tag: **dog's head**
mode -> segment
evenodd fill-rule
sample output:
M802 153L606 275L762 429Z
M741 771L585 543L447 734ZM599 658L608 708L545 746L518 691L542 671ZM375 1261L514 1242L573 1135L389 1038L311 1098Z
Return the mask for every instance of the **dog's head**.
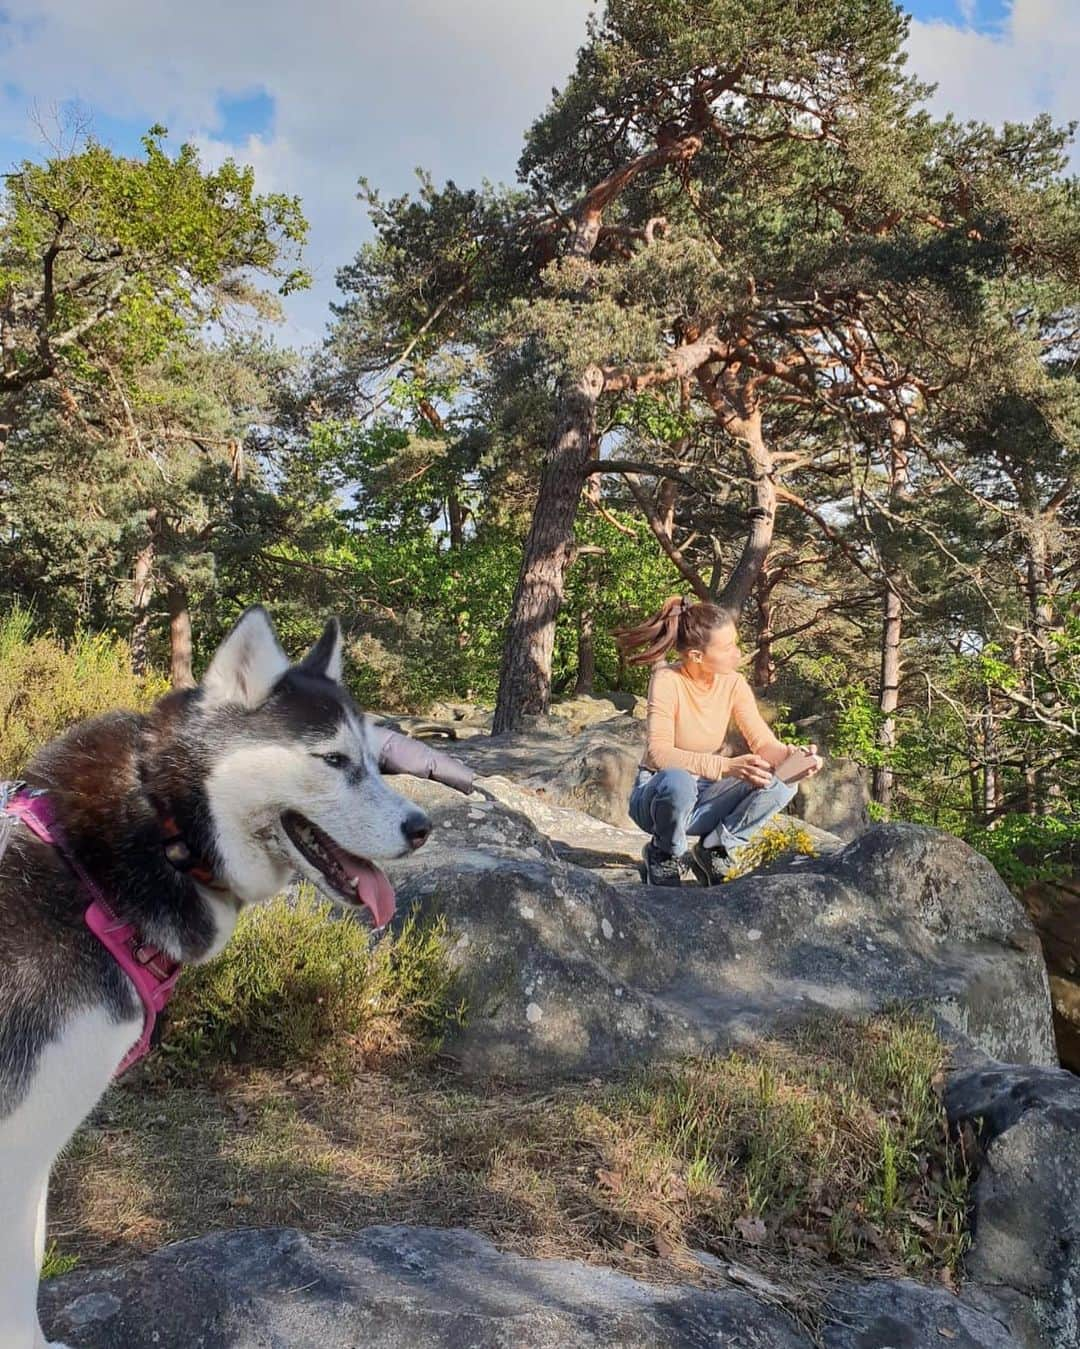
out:
M377 928L387 923L394 913L394 891L374 860L401 856L424 843L431 823L419 808L388 788L380 777L364 718L341 682L342 660L340 627L334 619L302 662L293 666L281 649L266 611L258 607L247 610L218 649L200 685L197 717L213 750L206 758L206 792L223 879L238 899L252 902L270 897L296 872L334 901L367 907Z

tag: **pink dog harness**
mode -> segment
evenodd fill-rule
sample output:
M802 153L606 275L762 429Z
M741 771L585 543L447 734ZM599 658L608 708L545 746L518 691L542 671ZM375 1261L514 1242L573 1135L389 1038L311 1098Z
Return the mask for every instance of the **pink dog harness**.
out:
M114 1075L118 1077L148 1053L157 1016L169 1001L183 967L162 950L144 941L135 925L122 922L112 909L99 888L64 843L55 823L55 809L46 792L20 786L4 801L5 793L0 792L0 812L21 821L38 839L57 850L92 900L84 915L87 927L111 954L134 985L143 1004L144 1016L142 1033L121 1062Z

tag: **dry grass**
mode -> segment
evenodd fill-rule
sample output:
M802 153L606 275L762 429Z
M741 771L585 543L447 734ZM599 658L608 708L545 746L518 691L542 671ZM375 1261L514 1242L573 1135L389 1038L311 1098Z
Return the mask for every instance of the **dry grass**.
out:
M343 1085L318 1072L228 1071L210 1088L136 1082L113 1092L56 1169L50 1217L58 1250L87 1264L117 1261L183 1237L226 1227L281 1224L335 1236L381 1221L469 1227L522 1254L584 1258L660 1282L764 1276L801 1317L840 1272L907 1273L952 1283L965 1242L966 1178L959 1153L949 1141L932 1082L942 1066L942 1047L925 1024L900 1015L858 1024L831 1019L757 1052L692 1062L618 1083L577 1083L543 1093L465 1089L453 1077L430 1070L401 1077L366 1075ZM724 1270L707 1269L691 1254L698 1249L720 1257Z

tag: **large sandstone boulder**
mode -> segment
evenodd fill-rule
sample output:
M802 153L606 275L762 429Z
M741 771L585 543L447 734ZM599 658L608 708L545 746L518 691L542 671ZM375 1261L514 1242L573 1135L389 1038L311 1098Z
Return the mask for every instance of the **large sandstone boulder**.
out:
M348 1240L312 1239L290 1229L222 1232L175 1244L117 1269L72 1273L45 1284L41 1296L42 1324L76 1349L283 1349L494 1349L812 1349L812 1341L782 1307L737 1288L658 1287L579 1262L525 1258L497 1251L487 1240L465 1231L389 1226L367 1228ZM901 1280L843 1285L834 1299L835 1322L824 1330L825 1349L942 1349L1009 1349L1015 1343L994 1316L971 1308L942 1291Z
M967 1276L974 1281L968 1299L991 1309L1007 1324L1016 1344L1027 1349L1073 1349L1080 1344L1080 1080L1067 1071L994 1064L973 1067L952 1077L945 1100L951 1119L972 1126L982 1153L974 1194L974 1245L966 1261Z
M850 759L827 759L820 773L800 783L798 792L788 809L790 813L819 828L829 831L848 843L869 826L870 778L866 769Z
M601 695L581 694L551 703L549 715L566 723L571 733L576 734L599 722L609 721L622 712L632 719L643 720L645 713L645 699L632 693L610 692Z
M906 1000L931 1008L961 1038L995 1058L1019 1063L1056 1064L1045 969L1037 941L1021 907L985 860L951 835L907 825L878 826L829 858L792 860L717 889L656 890L641 884L626 865L590 869L568 862L527 818L497 801L459 798L424 783L412 787L434 815L434 837L422 851L387 868L398 891L400 914L444 915L454 938L453 957L469 999L472 1016L449 1048L467 1074L530 1077L595 1072L694 1050L724 1048L767 1034L778 1025L824 1007L858 1014Z
M645 743L644 722L605 699L591 697L553 706L550 716L533 719L529 729L511 736L489 737L455 722L439 726L416 719L394 718L398 728L426 738L442 733L456 742L445 747L481 774L502 777L547 796L553 804L579 810L620 828L632 828L626 808ZM801 784L789 812L814 828L848 841L866 827L869 788L865 770L848 760L829 761L820 775ZM744 753L745 745L734 731L724 753Z
M545 796L555 805L569 807L621 828L633 828L626 809L644 743L643 723L619 711L609 702L605 719L596 720L578 735L572 730L574 723L555 716L535 719L530 730L510 736L476 738L449 750L480 774L505 778Z

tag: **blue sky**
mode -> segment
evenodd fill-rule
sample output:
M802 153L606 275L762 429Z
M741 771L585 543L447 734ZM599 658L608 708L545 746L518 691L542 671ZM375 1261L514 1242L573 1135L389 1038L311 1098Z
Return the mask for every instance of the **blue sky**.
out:
M362 174L391 194L411 189L417 165L461 182L512 178L523 131L570 69L592 4L587 0L401 0L303 0L186 0L181 20L174 0L0 0L0 167L67 143L81 125L121 152L132 152L151 123L164 122L175 140L194 139L209 164L230 156L254 165L260 188L300 194L313 229L306 261L315 274L315 290L288 301L284 340L313 343L322 334L337 268L350 259L366 233L366 219L354 192ZM993 121L1026 118L1045 108L1061 121L1079 117L1080 0L908 0L913 19L908 58L913 72L939 86L933 109Z
M1006 17L1010 6L1006 0L970 0L970 4L958 0L909 0L905 7L912 16L921 20L943 20L947 22L966 22L977 28L987 28L993 25L999 25Z

